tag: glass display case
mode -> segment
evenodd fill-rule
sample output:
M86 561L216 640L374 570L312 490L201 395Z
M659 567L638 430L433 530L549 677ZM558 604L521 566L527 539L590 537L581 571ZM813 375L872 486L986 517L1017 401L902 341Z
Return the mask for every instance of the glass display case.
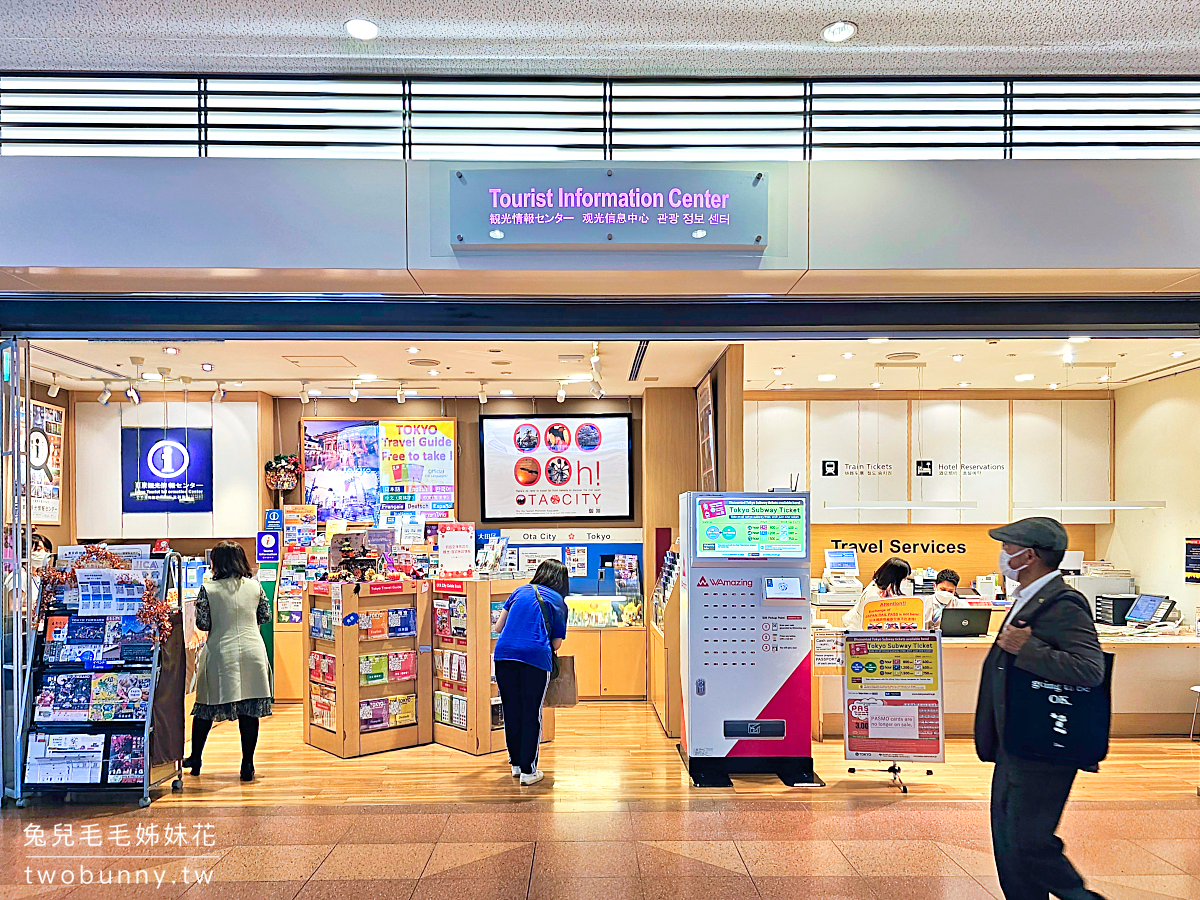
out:
M568 611L568 627L583 628L611 628L635 626L642 626L644 619L644 603L641 595L609 595L597 596L572 594L565 598Z

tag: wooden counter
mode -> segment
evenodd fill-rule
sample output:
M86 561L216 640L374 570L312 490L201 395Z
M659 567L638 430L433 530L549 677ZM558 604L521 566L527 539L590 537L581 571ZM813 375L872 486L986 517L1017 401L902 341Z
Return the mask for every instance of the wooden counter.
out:
M558 654L574 656L579 700L609 699L620 700L642 700L646 699L647 635L646 628L642 626L618 626L614 627L570 627Z
M1112 734L1120 736L1188 735L1196 697L1190 686L1200 683L1200 638L1194 635L1139 637L1100 634L1103 650L1115 654L1112 689ZM972 732L982 665L995 634L976 638L947 638L942 641L943 652L945 729L947 736L969 736ZM841 724L842 683L838 677L820 678L822 732L827 737L841 735ZM824 617L819 607L815 617Z

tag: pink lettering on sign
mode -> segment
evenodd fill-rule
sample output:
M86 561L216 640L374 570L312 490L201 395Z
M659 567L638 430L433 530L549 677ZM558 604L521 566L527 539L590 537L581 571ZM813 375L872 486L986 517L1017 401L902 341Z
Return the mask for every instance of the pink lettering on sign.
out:
M726 514L725 503L722 499L718 501L701 501L702 518L706 519L722 517Z

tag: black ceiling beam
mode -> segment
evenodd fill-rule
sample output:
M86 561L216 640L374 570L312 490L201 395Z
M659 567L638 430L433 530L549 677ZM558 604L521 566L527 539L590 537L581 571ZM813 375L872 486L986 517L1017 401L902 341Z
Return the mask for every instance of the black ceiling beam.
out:
M696 298L384 297L377 295L244 294L240 295L150 294L75 294L0 292L0 330L7 334L50 336L142 335L300 337L426 335L463 338L495 336L542 338L603 335L621 339L723 337L768 338L878 332L894 334L1046 335L1081 329L1139 334L1200 332L1200 294L1072 297L1049 296L972 299L936 297L870 298L825 297L770 299L759 297Z

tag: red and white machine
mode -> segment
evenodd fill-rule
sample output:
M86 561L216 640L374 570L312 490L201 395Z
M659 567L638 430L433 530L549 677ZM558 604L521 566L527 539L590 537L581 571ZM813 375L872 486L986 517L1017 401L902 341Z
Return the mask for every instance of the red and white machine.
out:
M686 493L680 496L681 578L680 634L683 711L681 754L695 786L727 786L730 773L777 773L786 784L823 786L813 770L811 742L811 647L809 494L803 493Z

